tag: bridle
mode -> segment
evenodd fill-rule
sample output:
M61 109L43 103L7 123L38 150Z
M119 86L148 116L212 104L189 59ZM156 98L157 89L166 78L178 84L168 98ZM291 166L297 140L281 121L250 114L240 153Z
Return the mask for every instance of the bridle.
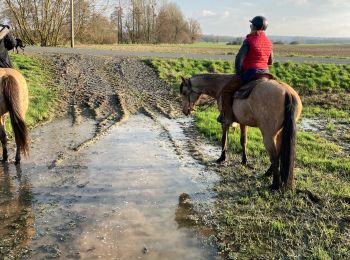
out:
M188 79L188 83L189 83L188 85L190 90L188 94L188 98L189 106L191 106L191 102L190 97L191 99L191 94L194 93L199 95L203 93L196 92L198 91L193 90L192 85L191 79Z

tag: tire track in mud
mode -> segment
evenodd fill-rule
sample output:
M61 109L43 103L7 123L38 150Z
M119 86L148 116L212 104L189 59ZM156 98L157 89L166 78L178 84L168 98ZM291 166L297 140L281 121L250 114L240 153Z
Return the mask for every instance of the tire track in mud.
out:
M61 113L64 114L67 110L72 119L72 125L76 125L87 119L91 119L95 121L95 129L92 137L79 144L72 147L72 151L78 151L87 146L95 142L107 134L110 130L126 121L130 113L134 114L138 112L145 113L156 121L157 115L161 115L167 118L173 118L179 115L180 108L173 89L158 77L155 71L140 60L125 58L107 58L73 55L52 55L51 57L53 66L58 76L56 80L58 85L63 87L64 95L61 99ZM70 153L63 153L61 152L51 165L51 169L57 166L69 157Z
M145 112L155 119L157 114L170 118L176 117L179 113L179 105L175 100L175 94L171 87L163 81L159 79L155 71L144 63L136 59L131 59L123 58L119 59L113 58L103 58L73 55L52 55L52 62L59 77L56 82L60 85L64 87L65 95L62 99L62 112L67 110L72 117L72 124L79 124L85 117L96 121L96 127L93 137L76 146L72 150L77 151L96 141L118 125L124 122L128 117L130 113ZM53 168L67 156L61 154L52 165Z

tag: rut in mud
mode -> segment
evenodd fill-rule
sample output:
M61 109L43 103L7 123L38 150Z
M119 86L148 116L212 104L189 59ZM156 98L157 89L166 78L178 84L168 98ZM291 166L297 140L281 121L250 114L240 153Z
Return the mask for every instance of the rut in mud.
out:
M206 243L200 234L211 232L202 228L196 232L185 227L197 224L191 213L191 206L186 203L188 196L206 208L212 196L207 190L216 177L192 159L189 142L183 131L192 122L178 117L181 111L173 89L161 80L152 69L141 61L134 59L99 58L74 55L51 55L50 59L57 74L56 82L63 88L63 95L58 117L51 122L33 130L31 134L32 139L31 156L25 160L21 166L3 165L0 169L0 234L3 238L0 242L0 259L32 258L39 259L60 257L64 259L133 259L137 258L154 259L205 259L218 258L215 248Z
M149 115L160 114L167 117L174 117L180 113L179 104L174 100L176 96L174 92L164 81L160 80L155 72L148 66L140 60L123 58L121 59L101 58L86 56L73 55L69 56L61 55L52 55L52 62L58 76L57 83L60 86L64 86L60 114L65 114L67 110L73 119L73 124L78 124L85 119L90 119L96 121L96 126L94 136L73 148L77 150L94 141L105 134L110 129L127 119L130 113L134 114L140 111ZM60 157L58 161L64 159Z

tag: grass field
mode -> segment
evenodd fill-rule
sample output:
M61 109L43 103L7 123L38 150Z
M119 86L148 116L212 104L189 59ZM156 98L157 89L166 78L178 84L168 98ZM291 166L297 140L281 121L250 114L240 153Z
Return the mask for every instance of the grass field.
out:
M125 44L103 45L77 45L78 48L91 48L133 52L159 52L174 53L207 54L230 55L235 55L241 46L235 45L231 45L229 46L224 43L196 43L194 44ZM350 58L350 44L346 45L310 44L291 45L287 44L274 44L274 52L276 56L291 57L295 56L310 57L342 58Z
M350 87L349 76L350 66L313 64L277 63L272 68L272 72L281 80L289 83L301 94L304 105L303 119L315 122L315 131L299 130L297 135L296 192L280 193L271 193L267 188L271 180L261 177L270 164L264 148L259 130L254 128L248 128L248 151L250 163L254 169L250 169L240 165L240 155L239 132L231 133L229 145L232 153L227 166L215 167L220 174L221 180L213 187L217 194L215 207L211 223L216 235L214 239L224 255L233 259L309 258L314 259L347 259L350 255L350 158L349 154L350 128ZM156 69L161 77L177 88L180 76L188 77L194 74L208 72L232 73L232 65L226 62L216 61L175 60L155 59L146 61ZM196 124L199 133L213 143L219 145L222 130L216 120L218 110L214 107L200 108L195 112Z
M29 109L26 116L26 123L31 127L32 127L46 120L51 117L57 103L57 96L58 94L57 89L52 81L52 73L47 65L43 59L34 56L20 55L11 55L11 59L15 68L19 70L23 74L26 79L29 91ZM7 124L9 128L9 119Z

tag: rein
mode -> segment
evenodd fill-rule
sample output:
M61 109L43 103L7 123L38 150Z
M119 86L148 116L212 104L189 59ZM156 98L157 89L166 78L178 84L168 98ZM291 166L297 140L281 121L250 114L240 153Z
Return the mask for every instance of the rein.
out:
M193 93L201 95L203 93L201 93L197 91L193 90L192 85L191 79L188 79L190 90L190 94L189 95Z
M193 90L192 85L191 79L188 79L189 86L190 90L190 93L188 95L188 101L190 106L191 102L191 94L193 93L201 95L203 93L196 92L198 91Z
M192 85L191 79L188 79L188 83L190 84L188 84L190 91L188 95L188 99L189 105L191 104L191 100L190 100L192 92L193 93L200 95L203 94L203 93L193 90ZM204 109L208 108L208 107L212 106L215 101L213 102L208 102L208 104L200 106L203 107L204 107Z

